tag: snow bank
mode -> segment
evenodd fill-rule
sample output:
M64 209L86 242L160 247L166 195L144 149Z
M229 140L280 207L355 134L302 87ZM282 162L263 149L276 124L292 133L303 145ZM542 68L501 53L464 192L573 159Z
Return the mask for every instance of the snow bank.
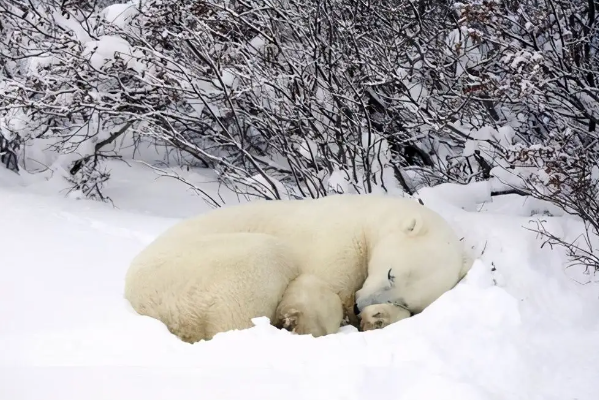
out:
M123 279L129 260L158 234L179 219L170 209L189 215L208 209L203 201L183 191L172 190L171 180L155 180L139 168L131 170L128 182L110 182L107 189L119 208L84 200L78 201L49 196L37 181L24 188L0 174L1 267L0 340L0 398L8 400L183 399L294 399L507 400L596 399L599 392L599 313L597 305L599 285L580 271L564 271L564 255L558 250L541 249L534 235L523 228L531 218L518 213L521 199L513 197L494 208L482 185L459 189L452 185L420 190L419 195L426 205L441 212L455 227L478 260L466 279L420 314L378 331L360 333L347 326L338 334L320 338L297 336L271 327L265 318L257 318L253 329L221 333L211 341L189 345L178 340L158 321L135 314L122 296ZM548 222L565 234L581 227L556 216ZM487 204L474 207L479 200Z

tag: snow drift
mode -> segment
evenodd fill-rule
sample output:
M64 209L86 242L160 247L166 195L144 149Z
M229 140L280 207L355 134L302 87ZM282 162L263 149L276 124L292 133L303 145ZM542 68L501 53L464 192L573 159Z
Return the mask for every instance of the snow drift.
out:
M525 229L545 205L515 196L488 197L489 186L458 187L447 184L418 193L423 202L448 218L478 259L466 279L420 314L378 331L361 333L346 327L338 334L316 339L277 330L263 318L255 319L255 328L218 334L213 341L190 345L177 340L160 322L134 313L122 296L123 280L130 259L159 233L182 217L208 209L200 199L170 187L172 180L151 181L148 172L138 168L129 170L130 191L119 190L119 182L112 182L106 190L119 208L84 200L65 199L48 193L56 192L51 180L26 183L0 170L1 271L0 290L0 398L8 400L183 399L386 399L534 400L596 399L599 392L599 312L597 279L581 270L565 268L566 259L561 249L540 248L541 241ZM565 236L577 235L582 225L567 216L543 217L553 231ZM153 202L145 202L151 192Z

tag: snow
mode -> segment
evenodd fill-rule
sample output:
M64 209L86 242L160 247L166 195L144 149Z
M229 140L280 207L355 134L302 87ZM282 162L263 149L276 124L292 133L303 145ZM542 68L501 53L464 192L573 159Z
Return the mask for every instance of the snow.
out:
M122 4L114 4L107 7L99 14L109 22L123 29L128 28L129 19L136 15L138 11L134 2L130 2Z
M460 187L448 184L421 190L417 195L425 204L443 214L478 259L466 278L422 313L378 331L360 333L347 326L338 334L316 339L277 330L264 318L255 319L253 329L221 333L211 341L189 345L178 340L158 321L135 314L122 296L123 278L130 259L163 230L185 216L209 210L208 205L175 180L157 177L142 165L111 164L119 180L109 181L106 191L117 206L56 195L61 183L54 178L41 179L0 170L1 271L0 288L0 398L8 400L183 399L290 399L511 400L596 399L599 388L599 334L598 279L575 268L565 269L566 260L562 249L539 248L541 241L523 227L531 226L531 209L520 196L489 197L487 184ZM543 217L552 231L565 236L576 235L582 224L568 217ZM198 171L194 181L212 194L217 190L207 174L203 182ZM230 205L237 201L232 193L221 193Z
M213 85L218 88L221 89L221 85L220 81L221 79L223 84L228 87L235 89L238 85L238 81L236 76L232 69L224 69L221 74L220 79L216 79L216 78L212 80Z
M91 39L89 35L74 15L69 13L65 15L57 11L53 11L53 18L57 24L64 28L73 32L76 36L79 41L83 43L87 42Z
M139 51L134 51L126 40L120 37L111 35L105 35L94 41L89 41L85 43L85 49L82 55L84 56L90 57L90 65L96 69L101 70L105 64L114 60L115 53L120 53L120 55L126 62L127 67L135 70L140 73L144 71L147 68L142 63L137 61L135 57L139 57L142 53Z
M260 35L257 36L256 36L249 42L248 46L248 50L250 54L256 54L263 49L266 44L266 42L264 38Z
M447 36L445 41L447 46L445 51L448 56L453 56L452 51L462 55L458 57L458 64L456 70L456 76L460 76L470 68L481 62L483 53L481 45L477 44L474 38L483 36L480 32L470 29L464 25L451 31Z
M350 188L348 182L347 175L345 175L336 167L329 177L326 184L328 189L331 193L350 193Z

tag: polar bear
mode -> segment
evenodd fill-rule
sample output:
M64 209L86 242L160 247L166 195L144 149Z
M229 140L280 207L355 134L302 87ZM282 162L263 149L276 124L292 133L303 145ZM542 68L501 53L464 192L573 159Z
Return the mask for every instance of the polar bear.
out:
M268 316L273 324L301 334L320 336L337 332L345 317L356 326L361 316L363 327L377 329L421 311L459 281L470 268L459 238L441 216L412 199L380 195L333 195L318 199L258 201L222 208L179 222L158 237L133 259L126 276L125 296L137 312L161 320L169 330L183 340L191 343L204 339L211 339L216 333L250 327L252 317Z
M282 241L273 236L256 233L228 233L196 235L192 234L171 235L167 238L159 238L134 258L126 276L125 296L138 313L161 320L170 331L184 341L190 343L211 338L218 332L252 327L251 318L265 315L273 322L276 318L276 309L287 287L300 273L293 250Z

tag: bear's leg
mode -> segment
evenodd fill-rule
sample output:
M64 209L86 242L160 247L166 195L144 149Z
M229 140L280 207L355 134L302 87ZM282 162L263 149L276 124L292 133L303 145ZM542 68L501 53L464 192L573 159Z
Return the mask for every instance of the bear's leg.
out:
M302 274L290 283L285 292L282 299L277 308L275 326L299 334L310 334L315 337L336 333L340 328L343 318L343 309L341 300L337 294L332 291L326 283L314 275Z
M411 316L410 310L388 303L384 304L374 304L364 308L360 315L361 320L360 327L362 331L381 329L391 324Z

